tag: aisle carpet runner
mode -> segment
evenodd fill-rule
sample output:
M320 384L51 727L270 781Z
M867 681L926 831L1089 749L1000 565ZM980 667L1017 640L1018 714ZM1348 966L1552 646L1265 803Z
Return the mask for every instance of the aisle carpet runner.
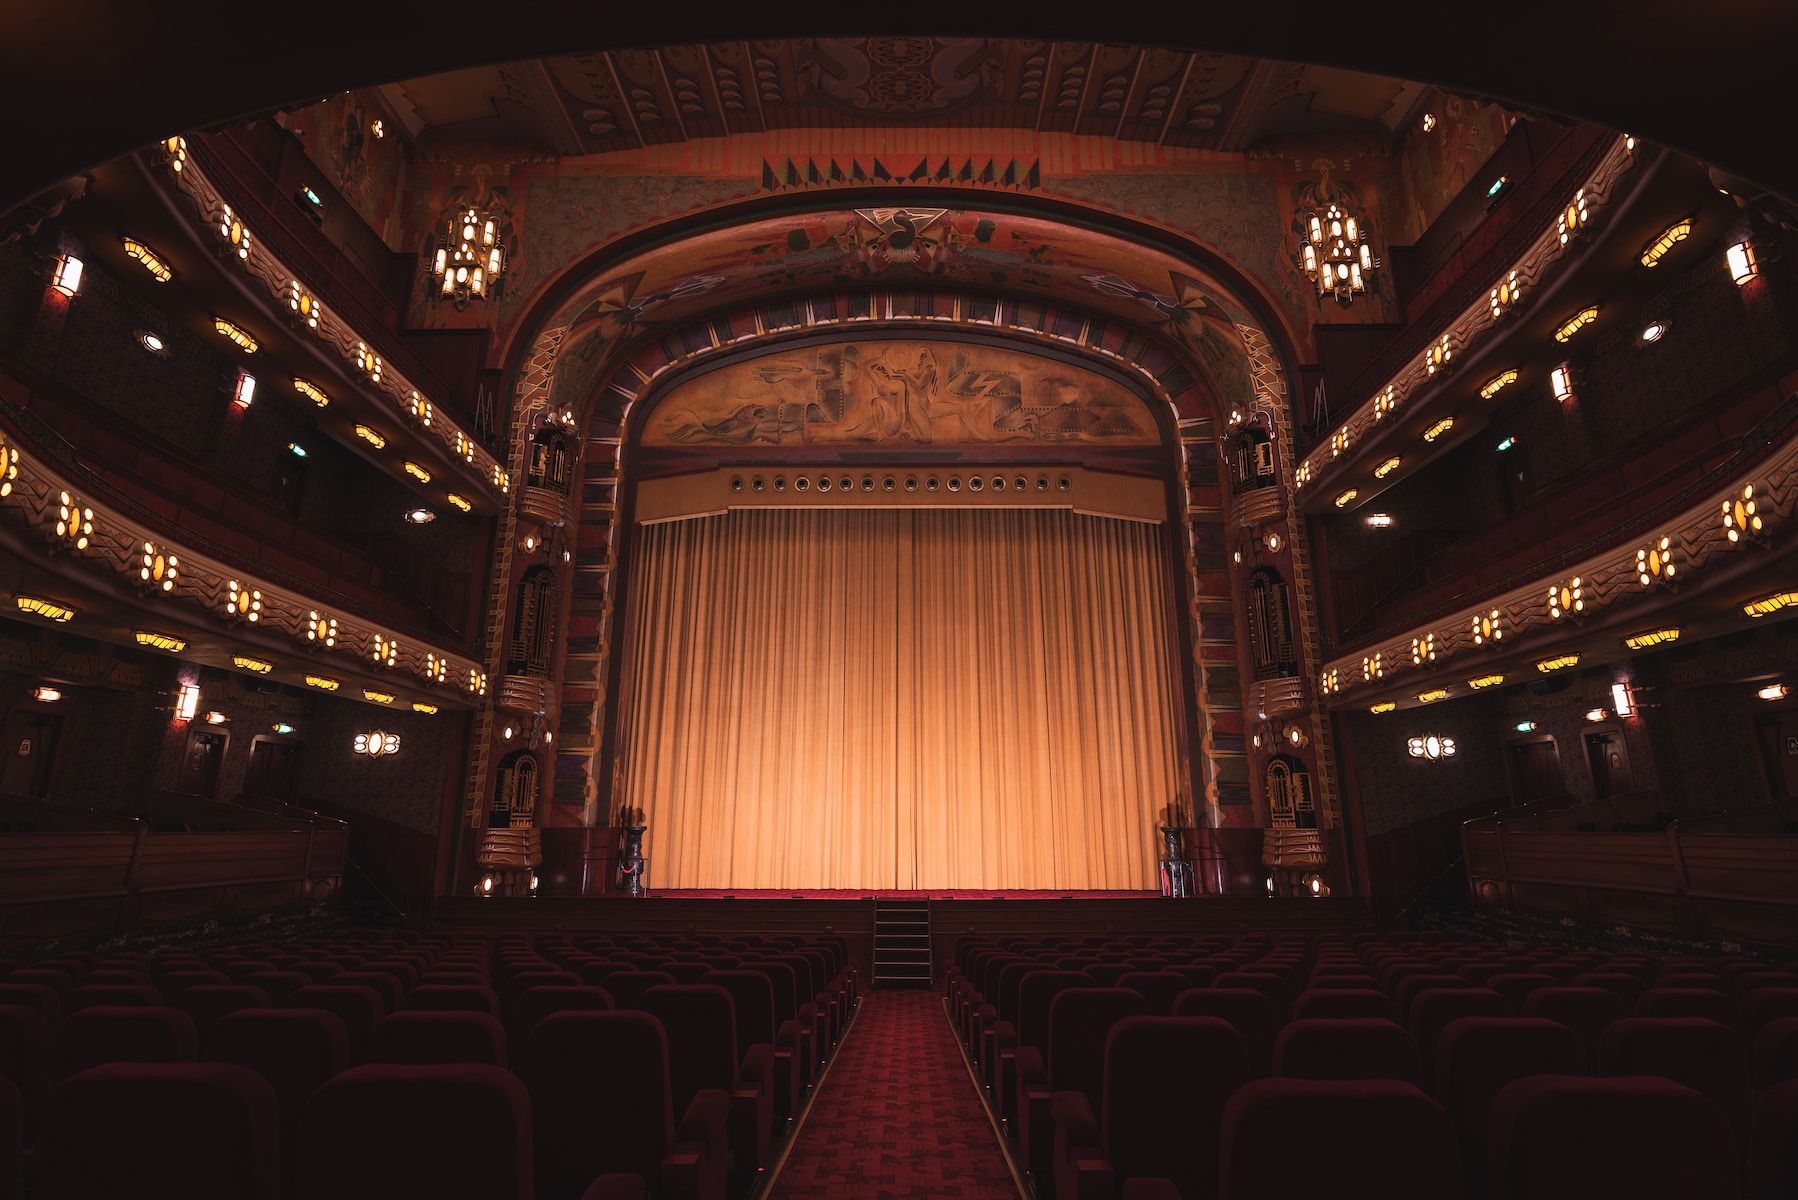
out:
M871 990L816 1099L792 1152L768 1194L768 1200L825 1197L847 1200L923 1200L927 1197L954 1197L966 1200L1018 1200L1017 1189L943 1011L941 999L928 989Z

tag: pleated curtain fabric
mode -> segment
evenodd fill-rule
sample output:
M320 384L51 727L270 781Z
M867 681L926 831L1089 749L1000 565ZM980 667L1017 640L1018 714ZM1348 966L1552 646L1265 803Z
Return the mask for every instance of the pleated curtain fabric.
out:
M1174 793L1180 724L1166 554L1158 526L1051 509L746 510L640 528L627 613L623 742L625 803L644 809L654 888L1150 890L1158 886L1155 826Z

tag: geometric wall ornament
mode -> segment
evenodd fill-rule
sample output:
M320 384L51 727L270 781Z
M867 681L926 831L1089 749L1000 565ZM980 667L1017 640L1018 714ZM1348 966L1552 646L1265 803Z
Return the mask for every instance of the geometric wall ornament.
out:
M143 590L168 592L173 590L178 576L178 561L175 555L165 555L152 541L144 541L139 572L139 585Z
M1725 500L1722 505L1722 524L1728 541L1733 544L1745 538L1758 541L1765 538L1765 522L1756 499L1754 485L1750 483L1744 486L1739 496L1733 500Z
M1434 632L1424 634L1421 638L1413 637L1412 642L1412 657L1414 665L1421 666L1428 662L1434 662L1436 658L1435 641Z
M1564 617L1577 617L1583 614L1584 604L1582 579L1576 576L1571 581L1557 585L1551 585L1548 591L1547 605L1550 618L1558 620Z
M1661 537L1656 544L1636 550L1636 568L1639 582L1644 587L1672 584L1676 572L1672 541L1670 537Z
M248 589L236 579L228 580L223 609L227 620L255 623L260 620L263 604L261 590Z
M1429 734L1410 738L1406 746L1410 756L1432 762L1455 756L1458 751L1454 739L1434 734Z
M1483 645L1489 642L1495 643L1502 640L1503 632L1499 608L1493 608L1489 612L1472 617L1471 634L1475 646Z

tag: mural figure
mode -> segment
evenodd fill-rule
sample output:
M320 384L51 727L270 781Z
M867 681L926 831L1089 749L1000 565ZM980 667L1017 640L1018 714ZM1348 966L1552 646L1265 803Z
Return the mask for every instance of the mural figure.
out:
M887 341L806 348L737 363L684 383L665 399L645 430L644 445L916 444L923 445L1098 443L1125 446L1150 446L1158 440L1153 419L1135 394L1107 377L1044 357L986 345L923 341Z

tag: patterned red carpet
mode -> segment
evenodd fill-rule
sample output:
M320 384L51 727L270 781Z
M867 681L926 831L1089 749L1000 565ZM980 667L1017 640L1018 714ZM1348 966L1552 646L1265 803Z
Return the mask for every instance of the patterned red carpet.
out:
M827 1197L837 1200L920 1200L949 1197L965 1200L1018 1200L1018 1192L936 994L924 989L870 990L784 1167L768 1193L768 1200Z

